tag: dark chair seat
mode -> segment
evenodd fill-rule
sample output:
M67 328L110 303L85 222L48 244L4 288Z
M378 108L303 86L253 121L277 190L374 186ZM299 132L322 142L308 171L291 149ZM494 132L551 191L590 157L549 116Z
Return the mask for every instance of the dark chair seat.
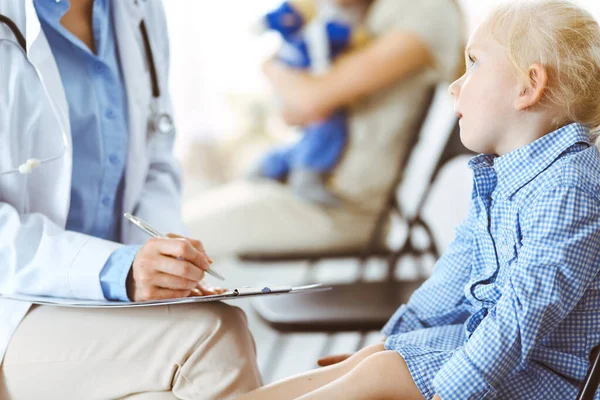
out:
M359 258L365 256L365 250L363 246L359 248L353 248L334 250L329 250L314 252L301 252L301 251L290 253L246 253L239 256L238 259L244 262L252 262L271 263L282 262L311 261L316 261L324 259L330 259ZM380 258L390 256L390 249L379 249L368 252L368 257Z
M252 300L253 307L266 323L275 329L282 332L318 332L333 333L343 331L357 331L364 332L380 330L390 317L400 305L407 302L412 292L422 284L422 280L404 281L365 282L335 285L332 290L301 296L258 297Z

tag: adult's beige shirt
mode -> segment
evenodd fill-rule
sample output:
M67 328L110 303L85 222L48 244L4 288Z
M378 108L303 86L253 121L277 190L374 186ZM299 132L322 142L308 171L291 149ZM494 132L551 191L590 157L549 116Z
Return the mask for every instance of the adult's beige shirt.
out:
M445 81L450 82L455 75L462 56L463 41L460 36L462 20L459 9L453 0L421 0L417 1L395 0L377 0L372 5L366 18L366 26L375 37L397 30L414 34L429 47L435 61L435 67L423 70L386 89L380 91L362 100L351 109L349 123L349 143L342 159L334 171L330 183L332 190L344 200L352 211L368 214L379 210L386 198L402 163L407 155L408 145L416 133L415 129L426 105L430 89L435 85Z

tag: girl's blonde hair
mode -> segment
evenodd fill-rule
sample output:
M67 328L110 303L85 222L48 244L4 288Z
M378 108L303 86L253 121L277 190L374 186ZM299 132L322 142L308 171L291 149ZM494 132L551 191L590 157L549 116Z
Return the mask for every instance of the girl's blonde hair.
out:
M465 15L460 5L458 0L451 0L458 11L460 18L460 29L459 33L461 42L461 45L459 49L459 54L457 65L455 66L454 75L451 81L458 79L465 73L466 69L466 62L463 50L466 46L467 40L466 20Z
M529 82L529 67L536 63L543 64L548 74L548 85L544 100L560 106L565 111L564 115L557 116L554 121L557 126L570 122L578 122L588 127L594 136L600 132L600 26L591 14L571 2L564 0L514 0L496 8L483 23L483 27L488 28L497 40L506 47L508 58L514 65L519 78Z

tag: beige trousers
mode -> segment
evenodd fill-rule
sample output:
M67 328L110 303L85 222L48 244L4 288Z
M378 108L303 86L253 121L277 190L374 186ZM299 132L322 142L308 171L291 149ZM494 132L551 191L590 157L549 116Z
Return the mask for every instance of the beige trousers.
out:
M211 190L188 200L184 208L184 220L192 232L192 236L201 240L211 257L230 256L248 252L272 253L287 252L329 251L362 248L368 241L375 222L377 215L372 213L366 214L351 211L344 207L329 209L312 204L295 196L286 186L267 180L237 181Z
M247 326L246 316L239 308L219 303L116 309L80 309L45 306L34 306L22 322L12 339L0 372L0 400L58 399L65 400L119 399L142 400L190 399L229 399L259 387L262 383L256 363L255 345Z

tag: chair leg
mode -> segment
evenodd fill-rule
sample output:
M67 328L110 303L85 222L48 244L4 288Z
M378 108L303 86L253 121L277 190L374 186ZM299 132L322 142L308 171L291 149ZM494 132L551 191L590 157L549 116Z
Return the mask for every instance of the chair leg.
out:
M335 340L334 334L328 332L326 338L325 342L321 348L319 358L321 358L325 357L329 355L332 347Z
M271 383L273 378L276 370L282 357L282 353L288 341L288 335L284 333L278 333L269 353L266 364L262 373L265 383Z
M600 344L592 349L590 356L590 367L589 367L584 381L580 389L580 391L577 397L577 400L594 400L600 380Z
M358 271L357 275L354 281L356 283L364 281L366 276L366 270L368 258L367 256L362 256L359 258Z
M319 260L312 260L312 259L307 261L308 263L303 279L304 284L309 284L317 282L316 281L316 265Z
M359 341L358 341L356 346L355 351L358 351L362 349L365 345L368 332L362 331L361 330Z

